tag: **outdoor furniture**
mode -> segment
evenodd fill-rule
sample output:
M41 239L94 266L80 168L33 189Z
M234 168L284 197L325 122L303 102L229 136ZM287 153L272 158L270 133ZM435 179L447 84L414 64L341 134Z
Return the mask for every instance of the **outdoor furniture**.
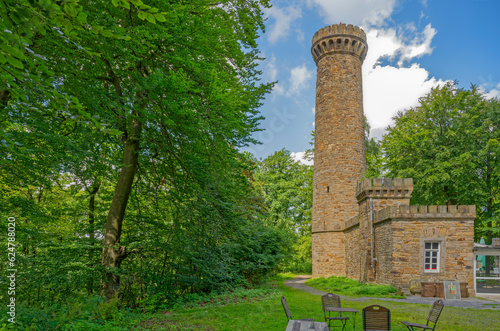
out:
M285 311L286 315L288 320L292 320L292 318L291 313L286 300L284 296L281 297L281 302ZM307 318L309 319L294 320L297 321L314 321L314 319L312 318ZM287 329L288 331L288 328Z
M388 331L391 329L390 314L390 310L382 306L377 305L374 305L363 308L363 331L382 331L386 330Z
M287 327L285 331L329 331L327 322L319 322L300 320L289 320L288 323Z
M426 325L422 324L407 322L402 322L408 329L413 331L416 329L414 328L425 330L435 330L437 322L442 311L444 307L444 304L442 300L439 300L435 301L428 315ZM433 327L429 326L429 322L433 322Z
M322 301L323 310L325 319L328 323L329 328L334 327L330 324L334 321L340 321L342 325L342 330L346 330L346 324L350 317L342 316L343 313L354 313L353 326L355 330L355 316L358 310L351 308L342 308L340 296L332 293L327 293L321 297Z

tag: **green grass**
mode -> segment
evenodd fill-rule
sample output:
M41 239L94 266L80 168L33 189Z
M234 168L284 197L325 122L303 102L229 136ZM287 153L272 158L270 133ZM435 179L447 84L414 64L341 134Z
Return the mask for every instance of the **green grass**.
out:
M333 276L328 278L317 278L306 281L306 284L314 288L327 292L333 292L337 294L359 297L375 297L382 298L386 297L397 298L405 298L405 295L397 295L398 289L391 285L382 285L361 283L355 280L349 279L345 277L337 277Z
M65 322L58 330L159 330L232 331L236 330L263 331L284 330L288 323L280 301L281 294L286 296L293 318L313 318L317 321L324 321L320 296L283 286L284 280L295 275L282 275L266 286L248 290L240 290L218 296L207 296L196 304L192 302L176 306L173 310L148 313L140 311L117 310L110 304L90 307L75 305L76 312L72 313L70 308L65 312L47 311L44 313L58 315L57 322ZM471 331L475 330L488 331L498 330L500 323L500 310L463 309L446 306L436 328L440 331ZM342 299L342 306L360 310L356 317L356 330L362 330L361 309L375 303L391 309L392 330L401 331L406 330L401 321L424 322L431 305L412 304L395 301L385 301L374 298L368 300L350 299ZM45 328L34 322L33 328L20 327L16 330L55 330L50 327ZM3 320L0 324L0 330L15 330L12 325L3 324ZM88 310L88 317L83 320L81 315ZM25 325L33 324L26 320ZM19 318L28 317L20 314ZM31 311L33 316L37 311ZM75 319L70 315L75 314Z
M187 309L178 309L168 313L161 322L164 328L159 328L155 330L277 330L281 331L285 329L287 322L280 300L281 295L285 295L294 318L313 318L317 321L324 321L320 297L295 289L285 287L281 278L273 293L260 298L244 299L243 301L222 306L203 306ZM465 309L449 307L445 307L436 329L442 331L470 331L474 330L489 331L497 330L500 323L500 312L493 310ZM356 330L362 330L361 308L374 304L378 304L391 309L392 330L398 331L408 330L400 322L409 321L423 323L430 309L429 305L412 304L400 302L393 302L374 299L359 301L345 299L341 301L344 307L355 308L361 312L356 315Z

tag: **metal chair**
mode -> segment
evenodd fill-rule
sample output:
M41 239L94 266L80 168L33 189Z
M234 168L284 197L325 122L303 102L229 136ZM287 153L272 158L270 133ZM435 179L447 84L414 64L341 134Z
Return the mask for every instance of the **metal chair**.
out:
M441 313L444 308L444 304L442 300L441 299L436 301L435 301L428 315L426 325L422 324L407 322L402 322L408 329L409 330L414 331L415 329L416 328L424 330L435 330L437 323ZM430 321L433 325L434 326L429 326Z
M382 306L377 305L374 305L363 308L363 331L381 331L385 330L390 331L391 329L390 314L390 310Z
M286 300L284 296L281 297L281 302L285 311L286 315L288 320L292 320L293 319L291 315L291 313ZM298 320L307 321L314 321L314 318L310 318L306 319L300 319Z
M340 321L342 325L342 330L345 331L346 329L346 323L350 317L342 316L342 312L335 310L341 308L340 296L332 293L327 293L321 297L322 301L322 304L325 320L328 324L329 329L336 326L331 326L332 321ZM335 316L331 316L332 312L336 314ZM328 316L326 315L328 311Z

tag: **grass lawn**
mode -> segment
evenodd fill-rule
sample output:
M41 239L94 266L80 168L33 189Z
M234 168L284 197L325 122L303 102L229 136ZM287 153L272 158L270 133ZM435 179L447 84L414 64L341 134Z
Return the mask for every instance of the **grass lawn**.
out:
M320 297L295 289L284 287L282 278L275 286L275 292L264 297L243 299L239 302L219 306L209 305L186 309L180 309L161 314L156 314L154 318L146 322L141 326L157 330L249 330L285 330L287 321L279 298L284 295L288 302L293 317L298 319L303 318L313 318L317 321L324 321ZM495 310L464 309L445 306L442 314L438 322L437 330L459 331L464 330L470 331L475 330L500 330L500 311ZM424 323L430 308L430 305L411 304L399 302L391 302L373 299L364 302L345 299L341 302L344 307L355 308L361 312L356 315L356 329L362 331L361 308L374 304L378 304L391 309L392 330L407 330L400 322L409 321ZM348 329L352 331L352 326Z

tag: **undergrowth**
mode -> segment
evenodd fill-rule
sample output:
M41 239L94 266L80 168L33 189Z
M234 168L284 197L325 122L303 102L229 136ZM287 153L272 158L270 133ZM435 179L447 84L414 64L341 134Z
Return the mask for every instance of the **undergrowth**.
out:
M355 280L349 279L345 277L337 277L333 276L328 278L317 278L306 281L306 284L310 286L323 291L352 296L381 297L401 298L405 298L404 294L399 294L397 288L391 285L382 285L361 283Z
M173 311L189 308L203 307L215 309L219 307L240 302L256 302L278 296L279 289L269 285L264 285L251 288L234 288L223 293L215 294L190 294L180 297L175 303L163 304L153 299L144 301L143 306L133 309L124 307L117 298L107 301L103 298L98 296L88 296L83 294L69 298L64 302L56 304L43 303L35 304L19 303L16 308L15 324L6 321L0 324L0 331L9 330L37 331L42 330L66 331L75 330L107 330L112 331L150 329L147 325L150 321L166 315L166 311ZM0 309L1 315L6 316L6 309Z

